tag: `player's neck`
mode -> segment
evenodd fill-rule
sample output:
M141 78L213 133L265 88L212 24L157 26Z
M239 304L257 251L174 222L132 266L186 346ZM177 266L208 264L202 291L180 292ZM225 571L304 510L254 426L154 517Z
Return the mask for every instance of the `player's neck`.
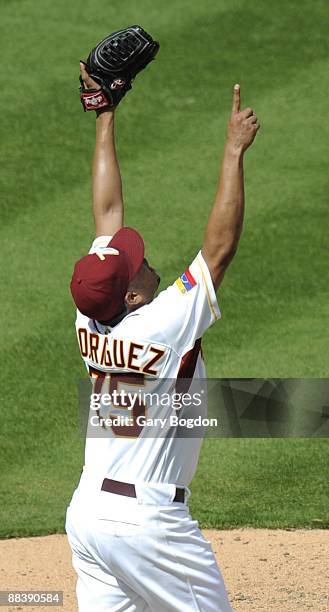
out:
M125 308L122 312L110 320L104 321L98 321L103 325L105 325L111 327L111 328L115 326L123 320L128 313L127 309Z

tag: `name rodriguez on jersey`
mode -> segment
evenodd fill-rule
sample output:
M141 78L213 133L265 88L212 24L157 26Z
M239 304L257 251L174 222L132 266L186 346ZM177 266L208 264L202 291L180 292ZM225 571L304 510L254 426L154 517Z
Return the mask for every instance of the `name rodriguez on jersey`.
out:
M103 368L116 368L120 370L130 370L145 374L154 376L158 375L159 369L154 366L162 365L167 351L151 343L133 342L129 340L110 338L106 335L102 336L96 333L91 333L86 329L81 327L77 329L77 334L81 355L83 359L91 362Z
M214 418L209 418L198 416L194 418L185 418L175 415L171 415L167 418L151 418L144 415L140 415L135 418L127 416L116 416L105 418L98 415L93 415L90 419L90 424L94 427L101 427L105 428L114 426L135 427L146 427L163 429L167 426L174 427L185 427L188 429L192 429L196 427L218 427L218 419Z

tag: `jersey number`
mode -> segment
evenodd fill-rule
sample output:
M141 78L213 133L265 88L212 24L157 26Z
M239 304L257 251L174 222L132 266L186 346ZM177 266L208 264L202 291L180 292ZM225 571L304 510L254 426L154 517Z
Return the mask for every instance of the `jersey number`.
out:
M112 424L111 429L116 436L132 438L138 438L144 426L138 424L137 418L146 414L146 408L138 396L138 391L134 397L134 404L132 409L128 409L126 405L120 404L120 394L119 383L139 388L145 385L145 374L133 373L110 374L97 370L89 365L89 374L92 380L93 388L93 393L101 395L104 390L103 388L105 383L108 388L106 391L112 397L115 390L119 395L117 395L118 400L115 405L116 408L127 411L127 417L130 417L131 424L127 425L118 425ZM95 410L100 420L101 419L100 410ZM107 417L113 419L116 415L110 413Z

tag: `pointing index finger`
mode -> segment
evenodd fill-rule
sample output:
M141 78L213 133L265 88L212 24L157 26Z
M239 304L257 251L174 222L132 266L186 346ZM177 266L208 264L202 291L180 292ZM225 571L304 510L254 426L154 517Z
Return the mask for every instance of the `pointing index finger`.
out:
M238 113L240 110L240 86L239 84L235 84L234 87L233 94L232 113Z

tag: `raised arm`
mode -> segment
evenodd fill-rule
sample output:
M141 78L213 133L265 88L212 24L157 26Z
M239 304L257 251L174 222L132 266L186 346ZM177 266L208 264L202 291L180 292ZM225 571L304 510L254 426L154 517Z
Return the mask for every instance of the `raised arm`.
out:
M236 252L243 224L244 210L244 188L243 159L245 151L252 143L260 126L256 116L250 107L240 112L240 85L235 85L233 95L233 103L231 115L227 130L227 135L221 167L219 182L214 204L207 223L202 254L207 263L216 291L222 282L226 269Z
M123 225L124 205L123 206L122 184L119 165L116 153L114 128L115 112L114 110L99 111L96 120L96 139L93 159L92 174L93 212L95 222L96 236L105 235L112 235L118 231ZM93 88L98 89L101 87L91 79L86 71L83 63L80 63L80 69L82 78L86 88Z

